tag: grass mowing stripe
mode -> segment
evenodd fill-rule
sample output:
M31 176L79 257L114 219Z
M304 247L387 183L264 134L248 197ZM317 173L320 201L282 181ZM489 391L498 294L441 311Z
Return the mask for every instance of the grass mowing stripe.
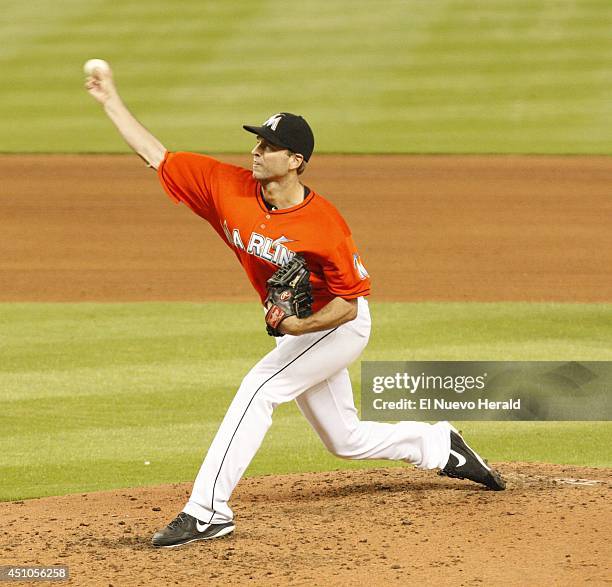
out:
M3 151L95 152L128 150L82 88L82 62L95 54L112 62L123 96L135 112L165 143L181 149L246 152L252 142L239 126L246 121L259 121L276 110L302 111L314 125L319 152L386 152L611 153L612 146L609 62L612 57L612 3L605 1L527 2L512 0L460 2L387 1L381 11L365 0L311 1L300 7L300 18L279 8L279 1L215 3L185 0L179 12L160 0L150 0L144 13L139 0L127 0L117 5L103 1L46 3L38 0L26 4L6 0L0 25L0 58L7 87L0 97L0 113L5 121ZM273 29L274 35L252 34ZM45 100L40 101L40 88L45 87Z
M2 361L0 368L0 500L77 491L193 479L206 449L243 375L273 344L261 326L261 311L256 304L176 303L88 304L0 304L0 354ZM374 331L363 359L374 360L611 360L611 304L443 303L372 303ZM541 423L473 422L462 425L472 443L493 460L532 460L604 466L611 466L609 451L610 423L584 422ZM328 454L292 403L278 407L272 427L248 474L376 466L381 462L344 462ZM359 364L350 369L358 400Z
M16 401L49 399L61 401L66 398L108 394L110 390L113 394L147 394L167 388L176 387L187 390L214 389L228 385L228 373L238 373L244 366L244 358L222 358L201 364L196 358L188 362L166 359L160 364L148 364L114 365L110 368L102 369L98 367L85 368L64 366L58 370L43 370L28 372L19 371L7 372L2 373L3 399ZM69 388L64 388L63 384L67 377L68 370L71 384Z

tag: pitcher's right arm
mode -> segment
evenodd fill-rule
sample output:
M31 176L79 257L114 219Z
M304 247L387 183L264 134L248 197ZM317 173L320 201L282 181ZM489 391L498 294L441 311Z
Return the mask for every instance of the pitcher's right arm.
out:
M163 160L166 152L164 145L134 117L124 104L118 93L113 79L112 70L100 69L95 69L92 75L86 78L85 87L90 95L103 106L105 112L128 145L146 162L148 166L157 169Z

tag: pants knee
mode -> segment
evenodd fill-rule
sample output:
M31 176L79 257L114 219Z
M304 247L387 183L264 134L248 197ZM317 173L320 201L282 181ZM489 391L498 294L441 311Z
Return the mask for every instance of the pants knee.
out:
M361 444L357 433L353 432L342 438L334 439L330 439L326 444L326 446L331 453L339 458L348 459L352 459L359 458L361 449Z

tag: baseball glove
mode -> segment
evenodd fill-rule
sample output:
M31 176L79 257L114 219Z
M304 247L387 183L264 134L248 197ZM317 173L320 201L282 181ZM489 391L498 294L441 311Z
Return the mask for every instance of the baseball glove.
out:
M277 328L286 317L294 315L301 319L312 314L312 291L310 281L310 272L303 257L297 254L287 264L277 270L267 281L267 296L264 304L268 310L265 318L268 335L277 337L284 336Z

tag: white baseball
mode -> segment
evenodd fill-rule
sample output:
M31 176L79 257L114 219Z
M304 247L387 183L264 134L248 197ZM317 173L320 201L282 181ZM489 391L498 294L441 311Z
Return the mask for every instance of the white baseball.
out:
M83 68L84 72L88 77L94 75L94 70L98 69L104 72L110 71L110 67L108 63L101 59L90 59L85 63Z

